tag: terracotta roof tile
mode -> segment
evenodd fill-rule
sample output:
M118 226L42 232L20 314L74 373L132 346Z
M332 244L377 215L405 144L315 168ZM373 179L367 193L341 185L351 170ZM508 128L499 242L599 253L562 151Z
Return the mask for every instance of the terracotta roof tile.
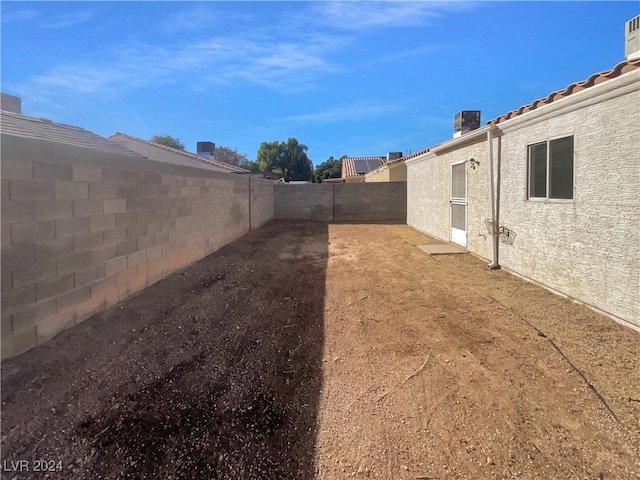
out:
M621 62L611 69L606 71L595 73L585 80L573 83L563 89L552 92L546 97L535 100L529 104L520 107L507 113L490 120L487 124L497 124L551 103L562 98L565 98L573 94L581 91L634 70L640 67L640 58Z
M394 162L405 161L409 159L414 158L430 151L436 145L429 147L412 153L402 157Z
M575 82L563 89L552 92L547 97L535 100L529 104L524 105L516 109L506 113L487 122L487 124L496 124L534 110L539 107L553 102L584 90L593 86L640 68L640 58L622 61L610 70L596 73L592 75L586 80ZM439 145L439 143L397 159L393 163L404 161L423 155Z

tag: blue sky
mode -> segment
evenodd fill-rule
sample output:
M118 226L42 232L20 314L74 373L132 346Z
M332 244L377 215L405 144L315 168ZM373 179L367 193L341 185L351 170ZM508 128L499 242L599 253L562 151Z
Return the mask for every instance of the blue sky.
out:
M453 114L462 110L481 110L483 122L624 61L624 23L640 12L639 2L510 2L506 1L446 2L24 2L4 0L1 4L1 91L22 97L23 113L85 128L105 137L117 131L147 139L156 133L177 137L193 152L198 140L234 148L253 160L261 142L295 137L309 147L308 155L315 165L332 156L383 155L390 151L414 152L452 137Z

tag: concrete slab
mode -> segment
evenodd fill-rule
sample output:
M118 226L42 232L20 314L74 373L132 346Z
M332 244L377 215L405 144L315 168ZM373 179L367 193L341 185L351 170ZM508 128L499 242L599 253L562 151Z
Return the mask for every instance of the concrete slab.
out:
M429 244L425 245L417 245L421 250L430 255L437 255L460 254L466 254L469 252L462 247L454 244Z

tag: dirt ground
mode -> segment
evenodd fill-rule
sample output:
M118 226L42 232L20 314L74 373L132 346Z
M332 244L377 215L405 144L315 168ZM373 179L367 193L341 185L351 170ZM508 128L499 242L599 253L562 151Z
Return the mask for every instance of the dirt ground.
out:
M2 362L2 478L113 479L117 478L210 479L334 479L357 478L398 479L640 479L640 334L502 271L488 271L484 262L469 255L429 256L414 245L438 242L403 225L354 225L275 221L21 356Z

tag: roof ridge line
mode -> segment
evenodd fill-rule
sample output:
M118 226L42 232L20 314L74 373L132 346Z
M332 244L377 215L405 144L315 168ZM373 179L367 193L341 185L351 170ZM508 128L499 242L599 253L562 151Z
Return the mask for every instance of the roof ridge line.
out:
M178 149L140 138L121 132L117 132L106 138L109 138L116 135L122 135L128 138L139 141L162 148L171 152L183 155L195 159L204 163L216 166L230 170L232 172L245 173L250 171L243 168L213 159L214 160L207 160L196 154L183 150Z
M640 58L624 60L615 65L613 68L591 74L587 79L574 82L563 88L550 93L545 97L539 98L529 103L507 112L488 121L486 124L497 124L533 110L589 88L632 71L636 69L640 68Z

